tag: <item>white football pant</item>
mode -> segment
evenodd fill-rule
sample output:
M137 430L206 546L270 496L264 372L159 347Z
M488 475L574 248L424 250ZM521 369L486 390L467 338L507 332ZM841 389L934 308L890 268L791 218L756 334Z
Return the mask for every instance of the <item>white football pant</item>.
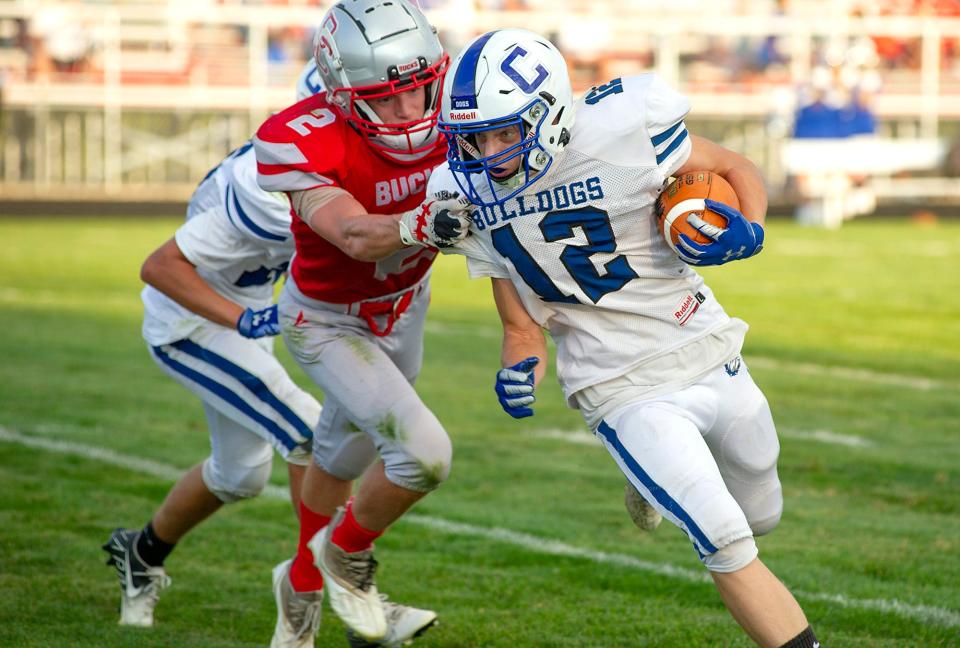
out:
M274 449L288 462L304 465L309 461L311 439L322 409L316 399L293 383L286 371L272 353L272 338L251 340L230 329L211 323L205 323L184 340L149 348L152 356L163 370L202 400L209 425L212 452L203 469L204 481L210 490L225 502L254 496L261 491L269 475Z
M326 395L323 411L313 440L313 457L318 466L339 479L352 480L360 476L379 454L385 465L387 478L396 485L419 492L434 490L449 474L452 451L450 439L438 420L422 401L413 386L422 364L424 324L430 297L429 280L427 276L416 286L409 306L396 321L389 335L378 337L372 333L366 321L356 314L358 304L329 304L305 297L289 279L278 302L283 337L294 358ZM383 330L386 326L385 317L379 317L377 324Z
M767 401L752 379L744 362L738 357L724 365L720 365L693 384L672 393L636 401L604 416L595 431L630 482L661 514L687 533L702 561L713 571L737 571L757 556L752 537L774 529L782 513L782 494L776 468L779 444ZM723 549L744 538L750 541L737 543L726 553Z

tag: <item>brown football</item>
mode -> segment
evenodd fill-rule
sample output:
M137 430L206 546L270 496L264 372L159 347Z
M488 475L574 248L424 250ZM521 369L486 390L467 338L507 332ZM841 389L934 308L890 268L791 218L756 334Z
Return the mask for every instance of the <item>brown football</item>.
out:
M719 175L708 171L693 171L678 177L668 185L658 198L656 208L659 229L669 245L676 250L680 233L685 234L695 242L705 244L712 241L687 223L687 215L695 213L705 221L722 228L726 227L726 218L704 207L704 200L708 198L715 201L724 203L739 210L739 201L731 185Z

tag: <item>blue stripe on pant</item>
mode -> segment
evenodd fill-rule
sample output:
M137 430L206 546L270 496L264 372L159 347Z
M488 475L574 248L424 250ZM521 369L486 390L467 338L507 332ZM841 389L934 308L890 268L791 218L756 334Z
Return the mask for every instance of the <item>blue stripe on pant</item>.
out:
M233 376L262 401L273 408L306 439L312 438L313 433L311 427L300 418L263 383L258 377L232 362L228 359L194 343L187 339L172 343L173 347L212 365Z
M285 447L291 450L297 447L298 443L291 438L278 424L258 412L242 398L228 387L175 360L159 346L154 346L153 350L158 358L169 367L217 396L259 424L277 439ZM170 345L176 347L179 343Z
M660 486L648 475L621 443L615 431L605 421L601 421L597 430L616 451L628 469L650 492L657 502L683 523L696 540L700 547L695 547L699 554L712 554L719 550L714 546L685 510Z

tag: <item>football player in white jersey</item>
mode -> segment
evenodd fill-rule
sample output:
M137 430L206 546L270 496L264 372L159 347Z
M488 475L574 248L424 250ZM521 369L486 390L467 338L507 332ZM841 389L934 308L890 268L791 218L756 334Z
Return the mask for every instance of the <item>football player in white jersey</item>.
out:
M320 418L321 405L293 382L273 354L273 337L279 333L277 306L272 304L275 282L285 273L295 245L290 230L290 204L285 195L266 192L257 185L257 165L252 143L248 142L233 152L204 178L189 201L186 223L145 261L140 274L147 285L141 293L145 309L143 334L153 358L163 370L201 399L210 429L211 455L186 473L171 490L163 503L143 529L116 529L104 546L121 581L121 625L152 626L159 592L171 582L163 567L165 559L184 535L226 503L254 497L264 489L270 474L274 449L287 461L292 502L296 511L305 467L310 462L312 433ZM406 641L423 630L423 617L435 618L435 613L389 602L390 636ZM292 622L304 627L288 628L289 642L273 640L277 647L311 646L320 620L319 607L313 606ZM322 91L315 62L309 62L296 84L298 101ZM307 645L295 639L299 631L310 639Z
M579 410L633 486L663 516L685 531L735 619L760 646L813 647L817 643L804 614L788 589L760 562L754 537L775 528L783 507L776 467L779 446L769 407L739 355L748 325L727 315L691 264L716 264L757 254L762 246L766 196L757 167L741 156L688 132L683 122L690 104L652 73L620 78L595 88L575 104L564 59L549 41L526 30L506 29L483 34L463 49L446 78L440 127L449 139L448 163L434 171L427 191L460 190L477 206L470 235L458 245L472 277L490 277L505 336L495 388L502 407L516 419L533 415L534 389L545 371L545 327L557 344L557 374L568 402ZM695 170L711 170L728 180L740 198L742 213L718 202L709 205L730 219L722 231L697 222L714 241L704 246L685 240L680 260L658 230L653 206L668 177Z

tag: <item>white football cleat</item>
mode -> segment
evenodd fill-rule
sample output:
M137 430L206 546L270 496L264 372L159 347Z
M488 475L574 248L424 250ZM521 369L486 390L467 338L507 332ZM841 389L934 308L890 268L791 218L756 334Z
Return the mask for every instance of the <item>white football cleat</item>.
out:
M368 641L380 641L384 639L388 631L384 607L374 580L377 565L372 549L349 553L332 543L331 538L333 531L343 518L345 511L341 506L334 518L307 543L312 552L317 568L321 571L332 608L346 626Z
M624 499L626 509L635 525L642 530L647 531L651 531L657 528L662 521L662 516L653 506L649 504L630 482L627 482L625 486Z
M103 548L109 555L106 565L115 567L120 582L121 590L120 625L151 627L154 621L154 610L159 598L159 592L170 585L171 581L162 567L146 565L137 554L135 545L140 531L118 528L113 533Z
M277 565L272 571L273 589L277 610L277 620L270 648L313 648L315 637L320 625L322 612L323 590L299 593L294 590L290 581L289 574L292 558Z
M434 611L406 606L389 601L385 594L380 594L388 624L388 632L382 640L372 642L360 637L350 629L347 630L347 639L351 648L397 648L411 645L416 637L420 636L437 623L437 615Z

